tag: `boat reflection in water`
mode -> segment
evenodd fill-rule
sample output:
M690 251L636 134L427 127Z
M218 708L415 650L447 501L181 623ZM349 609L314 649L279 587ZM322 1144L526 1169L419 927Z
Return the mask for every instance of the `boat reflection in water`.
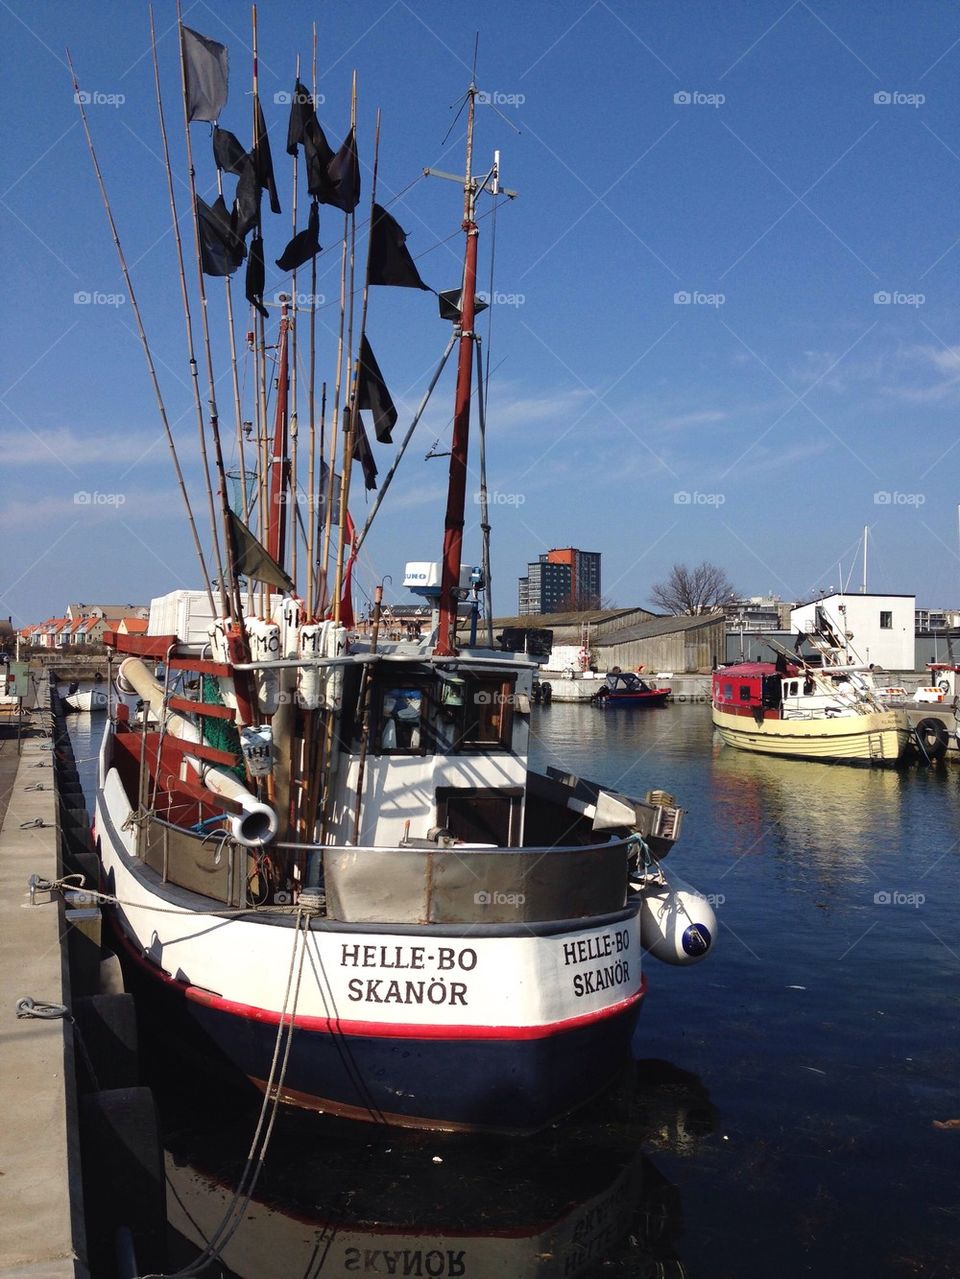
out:
M322 1116L281 1113L263 1172L239 1227L210 1271L250 1279L277 1275L398 1276L515 1279L611 1274L678 1276L685 1273L676 1249L683 1228L679 1194L641 1151L648 1139L657 1149L688 1155L714 1128L714 1113L701 1081L662 1062L640 1062L615 1094L539 1137L511 1141L472 1137L432 1137L393 1130L373 1134ZM249 1124L205 1115L206 1129L179 1128L165 1140L171 1264L188 1265L216 1232L228 1209L246 1154Z
M712 766L718 822L730 831L738 831L737 844L748 845L757 856L780 844L784 848L804 848L804 857L814 864L833 865L841 853L851 860L874 850L877 826L893 831L901 828L905 791L918 777L889 770L854 770L825 763L817 764L725 750L718 742ZM940 777L931 770L922 777L925 784L938 784Z

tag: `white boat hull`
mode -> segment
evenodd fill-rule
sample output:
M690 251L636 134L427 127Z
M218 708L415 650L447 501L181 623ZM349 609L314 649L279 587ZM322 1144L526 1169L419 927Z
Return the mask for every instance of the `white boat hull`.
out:
M807 759L874 764L895 764L900 760L909 742L911 734L905 716L895 710L829 718L783 720L766 717L760 725L753 716L729 714L713 707L713 722L724 743L735 748L765 754Z
M192 905L176 908L179 894L136 859L129 800L113 770L99 792L96 828L105 883L119 901L114 922L128 967L175 1010L179 1021L200 1029L236 1067L262 1088L267 1080L291 971L301 971L289 1068L281 1094L287 1102L356 1118L441 1130L538 1128L601 1090L626 1059L644 989L638 901L609 916L541 925L352 925L317 917L295 957L294 916L269 912L225 918L191 893Z

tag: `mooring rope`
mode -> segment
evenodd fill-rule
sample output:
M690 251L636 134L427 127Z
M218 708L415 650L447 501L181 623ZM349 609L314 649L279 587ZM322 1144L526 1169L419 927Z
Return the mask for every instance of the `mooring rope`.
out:
M286 1076L293 1035L311 915L308 911L299 910L284 998L269 1074L257 1123L240 1180L221 1222L200 1254L189 1266L175 1272L139 1276L138 1279L193 1279L202 1272L211 1261L217 1260L241 1224L263 1167L273 1131ZM294 999L286 1022L292 986ZM297 960L298 944L301 938L301 924L303 931L298 965Z

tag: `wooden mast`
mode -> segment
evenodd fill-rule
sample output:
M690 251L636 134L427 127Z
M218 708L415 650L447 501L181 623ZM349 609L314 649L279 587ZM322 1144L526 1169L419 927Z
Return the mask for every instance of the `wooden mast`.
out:
M457 609L465 507L474 335L478 229L474 220L476 191L471 171L475 112L476 85L472 80L468 90L468 108L464 194L465 261L460 301L461 314L457 381L444 535L438 634L434 653L438 656L454 656L457 651Z
M288 336L289 332L288 305L285 299L281 303L281 314L279 338L277 391L273 443L270 461L268 518L267 523L267 550L276 563L284 567L286 543L286 512L289 494L290 464L288 453ZM294 524L293 539L297 538Z

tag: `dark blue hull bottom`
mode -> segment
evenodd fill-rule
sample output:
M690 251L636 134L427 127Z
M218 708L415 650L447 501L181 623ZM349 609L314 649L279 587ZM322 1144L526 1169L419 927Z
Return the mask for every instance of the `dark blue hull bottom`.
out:
M617 1075L627 1060L639 1009L638 1004L609 1018L539 1039L422 1039L324 1033L298 1029L294 1033L282 1095L287 1102L354 1118L425 1128L520 1131L540 1128L596 1095ZM253 1021L219 1009L190 1004L190 1014L220 1049L246 1076L262 1086L268 1078L278 1027Z

